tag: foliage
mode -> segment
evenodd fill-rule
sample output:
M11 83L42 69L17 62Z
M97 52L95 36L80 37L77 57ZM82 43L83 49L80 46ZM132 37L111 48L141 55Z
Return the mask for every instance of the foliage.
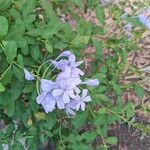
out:
M123 33L120 37L113 36L104 40L100 40L95 37L105 35L107 28L105 25L105 21L104 8L98 5L100 1L96 0L90 0L85 3L84 1L76 0L52 0L51 3L47 0L1 0L0 3L0 86L0 120L4 120L6 127L6 132L0 131L0 149L2 148L2 144L9 144L9 149L20 150L24 149L24 148L20 141L24 139L28 148L32 150L36 149L47 141L48 141L59 150L69 149L74 150L91 150L96 139L100 138L103 144L99 145L96 145L96 149L108 149L110 145L117 143L117 138L114 136L109 136L108 133L109 126L117 122L121 123L124 122L132 124L131 120L134 115L135 105L130 101L126 104L122 104L122 96L125 91L129 89L135 89L135 92L140 99L143 99L144 95L143 87L135 83L125 86L121 85L118 81L122 78L122 74L127 61L127 54L132 50L136 50L136 39L139 35L132 40L128 39ZM26 68L38 76L42 76L47 66L40 67L42 63L51 58L56 58L60 52L65 49L69 49L77 56L79 60L83 60L83 57L88 57L81 51L91 45L95 47L96 51L93 55L95 59L92 65L92 73L85 76L99 79L100 83L100 86L96 88L89 88L91 94L92 100L88 105L85 112L78 112L75 118L68 118L66 114L60 111L56 111L46 114L41 107L36 102L38 82L32 82L24 80L24 75L23 68ZM96 16L99 21L98 25L86 21L78 14L74 12L74 8L87 11L87 8L91 9L96 12ZM61 13L70 14L73 16L77 23L76 32L72 29L68 22L60 21ZM121 23L120 18L122 11L114 5L115 11L109 10L113 12L119 11L117 18L113 19L120 25ZM112 55L104 56L103 50L104 48L111 49ZM114 95L116 100L115 105L109 94ZM141 33L145 30L142 28L140 32ZM45 78L49 78L48 73Z

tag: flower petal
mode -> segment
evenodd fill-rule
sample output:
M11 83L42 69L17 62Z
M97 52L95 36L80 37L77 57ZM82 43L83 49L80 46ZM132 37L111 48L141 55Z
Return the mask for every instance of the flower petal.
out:
M62 94L63 92L63 90L61 89L54 89L52 92L53 97L54 96L58 96Z
M83 63L85 61L80 61L75 63L75 67L77 67Z
M83 101L81 104L81 110L84 111L85 111L85 103Z
M24 69L25 79L30 81L34 80L34 77L28 70Z
M70 102L70 97L65 93L64 92L62 99L65 104Z
M90 79L82 83L90 86L98 86L99 85L99 81L96 79Z
M65 79L70 78L71 74L71 68L69 67L65 67L65 70L63 72L59 73L56 79L56 81L62 80Z
M54 87L55 89L55 83L54 82L50 80L42 79L41 82L41 88L43 92L50 92Z
M72 53L69 57L69 61L71 64L71 65L75 63L76 59L75 55L73 54Z
M82 94L82 98L86 97L88 92L88 90L87 89L83 89Z
M60 99L56 101L58 109L64 109L65 107L65 105L63 101L61 100L63 99Z
M42 102L45 96L45 94L41 94L36 98L36 102L39 104Z
M69 51L65 51L63 52L58 56L61 57L66 56L67 57L71 55L72 53Z
M86 96L83 101L86 102L87 102L91 101L91 97L90 96Z
M55 109L55 104L56 104L55 100L51 99L51 101L50 99L48 103L46 100L43 104L42 102L42 105L46 113L51 112Z
M79 94L81 91L77 86L74 88L74 89L77 94Z
M70 116L75 116L76 115L74 111L72 109L68 108L66 108L66 112L68 116L72 115Z

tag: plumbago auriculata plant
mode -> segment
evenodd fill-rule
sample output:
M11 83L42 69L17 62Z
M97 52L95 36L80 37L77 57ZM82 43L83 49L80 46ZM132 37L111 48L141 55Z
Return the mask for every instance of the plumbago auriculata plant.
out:
M134 122L135 110L135 105L130 98L125 104L123 98L124 93L130 90L134 90L139 99L143 102L144 96L144 91L140 83L134 82L125 85L120 83L120 79L124 76L124 72L127 68L129 73L141 75L141 71L128 64L127 57L129 53L138 49L137 43L143 32L150 28L150 21L143 11L139 11L138 13L130 14L124 12L125 2L121 1L119 5L111 4L112 1L88 0L86 1L78 0L0 0L0 150L37 150L46 145L48 149L65 150L104 150L111 149L112 145L117 145L117 138L115 134L110 134L110 129L117 124L127 123L128 125L140 130L145 136L149 131L149 127ZM116 36L114 31L109 34L109 28L112 26L107 26L107 21L105 16L105 12L109 13L113 21L119 29L119 36ZM145 11L150 12L148 7L146 7L149 2L135 2L132 8L141 10L145 6ZM90 48L96 52L86 54L85 51ZM87 60L92 60L89 67Z
M87 89L83 89L82 85L93 86L98 86L100 82L96 79L91 79L84 81L82 81L81 77L84 76L84 72L78 68L83 62L84 61L78 61L77 63L75 55L73 54L69 51L64 51L54 60L49 60L43 63L42 65L47 63L51 64L47 67L51 67L51 65L53 65L53 69L52 70L56 69L60 71L59 72L54 81L50 80L49 80L35 76L29 72L25 69L24 68L25 78L30 81L35 80L35 77L40 81L40 89L37 90L38 94L38 96L36 99L37 103L42 105L42 108L43 106L45 112L48 113L54 111L57 107L57 109L64 110L67 114L69 116L73 116L75 115L75 111L77 111L81 109L83 112L85 109L85 103L91 101L91 98L88 94L88 90Z

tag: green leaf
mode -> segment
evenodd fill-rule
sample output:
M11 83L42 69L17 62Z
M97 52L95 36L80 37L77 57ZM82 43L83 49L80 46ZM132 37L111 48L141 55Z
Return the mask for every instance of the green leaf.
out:
M5 88L1 82L0 83L0 92L6 91L5 90Z
M82 137L82 138L86 139L87 142L93 141L96 137L96 132L92 131L87 131L89 132L86 132L81 135Z
M34 90L34 86L31 82L31 84L26 85L23 90L23 93L30 93Z
M46 49L49 53L53 53L53 49L51 44L47 42L45 44Z
M18 41L19 40L20 41L23 37L22 36L24 35L25 31L25 24L23 20L19 18L18 18L13 25L10 26L10 31L6 37L5 39L9 41L12 41L10 40L14 41Z
M37 0L26 0L24 5L22 11L23 16L25 17L32 12L33 12L34 9L37 2L35 1Z
M12 2L12 0L0 0L0 11L7 9L11 4Z
M96 48L95 58L96 57L98 59L100 59L102 57L103 53L103 46L101 41L96 41L96 39L93 43L95 48Z
M28 55L29 53L29 47L27 43L24 43L24 46L21 47L21 51L23 55Z
M139 85L135 85L134 88L136 95L141 99L145 98L144 97L144 91L143 87L142 87Z
M8 29L9 25L8 27L8 22L6 18L4 16L0 16L0 37L2 37L6 35L7 35Z
M17 60L19 64L19 65L23 67L24 66L24 62L22 54L18 54L17 59Z
M4 52L6 56L7 62L9 62L9 63L16 57L17 53L17 46L15 42L13 41L3 41L4 48Z
M77 129L84 125L88 116L88 113L86 112L81 112L83 113L78 113L76 118L73 118L72 121L73 126Z
M12 78L13 74L11 67L10 69L8 69L6 74L5 75L2 79L1 82L2 80L3 85L5 85L9 83L11 83Z
M106 113L106 111L107 113L106 108L100 108L97 113L102 114Z
M81 44L87 44L90 38L89 36L84 36L78 35L72 40L71 44L74 46Z
M113 145L117 143L117 138L115 137L109 137L107 138L106 138L105 142L109 144L113 144Z
M14 66L13 67L13 72L16 77L21 81L23 81L24 77L24 73L22 69L18 67Z
M128 119L129 117L129 119L134 116L135 112L134 109L134 104L130 102L128 102L125 107L126 111L126 115Z
M112 81L113 88L115 92L119 95L123 94L122 93L121 87L115 83L113 82Z
M58 22L56 22L55 25L53 25L51 29L49 27L45 29L42 33L41 37L47 40L53 37L53 35L57 34L57 33L65 27L65 25Z
M102 25L105 25L105 16L104 11L102 6L97 6L96 9L96 15L98 19Z
M96 96L96 98L98 98L103 101L108 102L111 100L105 95L103 94L98 94L94 96Z
M54 113L49 113L51 114L47 114L46 117L46 122L44 123L44 127L49 130L51 130L55 125L57 121L57 119Z
M57 43L55 43L54 48L60 49L64 49L69 46L67 45L69 44L64 43L60 41Z
M54 23L54 21L55 23L57 19L58 19L56 14L55 11L54 11L52 6L49 1L40 1L41 7L42 5L43 10L45 10L45 17L46 15L47 19L51 19L49 20Z
M0 103L3 107L4 109L4 113L8 115L9 117L13 115L15 106L15 102L12 98L12 97L11 93L7 91L8 92L6 92L1 95L0 96Z
M38 44L32 46L30 46L31 54L31 55L34 59L34 60L38 61L40 54L40 50Z

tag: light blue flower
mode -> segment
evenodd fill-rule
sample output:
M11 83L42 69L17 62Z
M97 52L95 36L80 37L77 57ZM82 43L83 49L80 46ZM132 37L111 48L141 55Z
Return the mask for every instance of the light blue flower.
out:
M82 71L78 68L76 68L84 62L82 61L76 62L76 58L75 55L71 54L69 56L68 54L68 59L62 59L58 61L53 61L53 60L51 61L55 68L56 68L63 71L64 72L65 72L67 68L67 71L69 67L70 69L71 78L72 77L79 77L84 75L84 72Z
M85 103L91 101L91 97L87 95L88 91L87 89L83 89L81 97L80 95L77 95L75 99L76 100L71 101L69 105L70 105L70 108L75 109L77 111L81 108L82 111L86 110L85 109Z
M87 85L90 86L98 86L99 84L99 80L95 79L90 79L82 83Z
M41 104L44 109L46 113L51 112L56 108L56 105L58 109L64 109L65 107L65 106L64 102L63 102L61 97L57 96L53 97L50 92L46 93L44 92L42 93L38 96L36 100L38 104Z
M65 111L69 118L70 117L75 116L76 115L75 110L74 111L71 107L71 103L67 104L65 107Z
M138 17L140 22L149 29L150 29L150 19L149 19L143 15L139 15Z
M46 113L51 112L55 109L56 102L54 98L52 97L50 93L44 93L44 92L38 96L36 100L38 104L41 104L44 109Z
M78 93L78 90L77 85L78 85L80 81L78 79L70 78L64 78L66 79L57 80L56 82L57 88L52 91L52 95L55 97L56 96L60 96L65 104L70 102L71 97L72 98L75 98L75 94L76 90Z
M133 26L131 23L129 23L127 24L123 27L126 31L131 31L131 30Z
M24 68L25 79L31 81L35 79L33 75L27 70Z
M60 109L64 109L68 116L73 116L77 113L75 112L81 109L83 112L85 109L85 103L91 101L91 97L87 95L88 91L89 90L84 89L81 94L80 86L81 84L85 84L91 86L95 86L99 85L99 81L96 79L90 79L84 82L82 82L81 78L84 74L84 72L77 67L83 63L83 61L76 62L76 57L69 51L65 51L56 58L65 57L65 60L64 58L59 60L60 61L56 61L57 59L53 61L51 61L55 68L59 70L60 72L56 77L55 81L45 79L41 79L41 88L40 93L36 100L38 104L41 104L44 109L46 113L51 112L57 108Z

